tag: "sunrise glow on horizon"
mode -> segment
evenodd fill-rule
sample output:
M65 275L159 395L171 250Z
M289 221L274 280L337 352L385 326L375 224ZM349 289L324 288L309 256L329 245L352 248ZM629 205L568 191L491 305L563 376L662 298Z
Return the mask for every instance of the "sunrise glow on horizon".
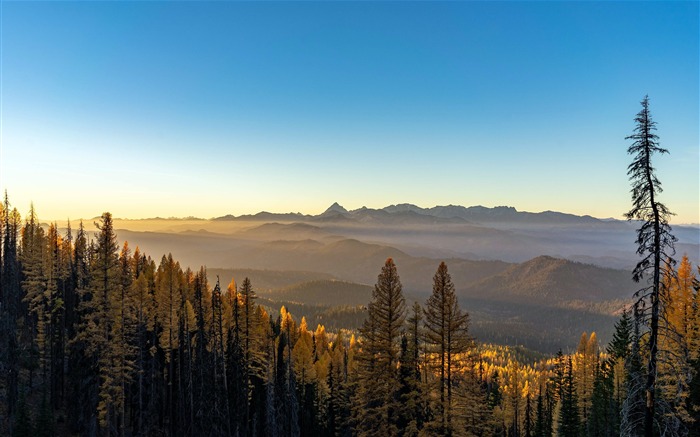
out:
M699 86L699 11L698 2L328 3L2 2L2 123L0 159L0 187L24 216L33 202L40 217L47 220L90 219L108 210L119 218L238 216L262 211L319 214L335 201L350 210L362 207L381 208L392 204L512 206L524 212L556 211L619 220L630 207L627 147L641 99L648 93L661 144L671 154L656 157L655 165L664 189L660 199L676 214L671 223L700 223Z

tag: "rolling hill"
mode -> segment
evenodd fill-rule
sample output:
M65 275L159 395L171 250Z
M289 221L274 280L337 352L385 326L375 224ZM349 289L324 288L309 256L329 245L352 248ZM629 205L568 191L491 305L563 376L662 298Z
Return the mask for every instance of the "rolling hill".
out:
M640 287L632 281L630 273L622 270L607 269L589 264L579 263L547 256L541 256L523 263L514 265L500 273L468 286L463 292L466 296L488 297L493 300L517 300L538 301L549 303L577 300L596 302L629 298Z

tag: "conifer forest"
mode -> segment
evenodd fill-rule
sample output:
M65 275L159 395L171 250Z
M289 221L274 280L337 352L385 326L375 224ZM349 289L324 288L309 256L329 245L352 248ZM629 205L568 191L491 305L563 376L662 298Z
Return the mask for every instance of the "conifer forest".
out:
M497 436L507 437L582 436L700 436L700 268L675 252L669 209L660 201L661 183L652 162L668 152L660 146L646 97L627 141L632 202L626 218L636 224L639 263L631 274L640 289L621 306L611 342L602 345L595 332L582 332L579 344L563 344L556 356L529 355L511 347L480 342L470 331L470 308L460 305L447 262L436 261L431 293L425 301L410 301L403 295L401 268L391 257L376 267L376 282L360 329L326 329L322 323L315 326L284 308L271 308L257 302L255 283L245 276L226 283L209 278L206 266L183 266L171 254L145 253L118 238L111 214L106 211L96 223L98 232L89 232L82 221L61 229L55 224L41 224L34 206L23 214L12 205L7 192L0 209L0 434L17 437L84 436Z

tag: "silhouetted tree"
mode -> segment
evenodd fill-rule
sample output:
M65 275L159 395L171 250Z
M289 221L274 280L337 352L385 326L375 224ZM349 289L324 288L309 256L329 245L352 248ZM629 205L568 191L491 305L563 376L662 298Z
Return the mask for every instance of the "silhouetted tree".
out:
M581 430L579 414L578 400L573 372L573 367L571 358L569 357L567 363L566 372L562 383L561 394L561 408L559 414L559 435L563 437L579 437Z
M444 435L449 435L453 432L452 425L453 403L452 395L453 381L453 374L458 364L458 356L466 352L473 345L468 333L469 315L461 311L458 304L453 283L446 264L442 262L439 266L433 278L433 291L426 304L425 315L425 333L426 343L433 358L431 365L435 368L438 375L437 387L439 402L437 409L437 413L439 421L439 432Z
M664 204L658 201L658 196L662 191L661 184L656 175L652 162L653 155L668 153L666 149L659 146L656 125L649 111L649 99L647 95L641 102L642 109L636 116L634 133L626 138L632 140L627 152L633 156L633 160L628 167L628 175L632 185L632 209L625 214L628 220L639 220L641 225L637 232L637 253L643 257L633 270L633 278L636 282L646 279L648 284L636 293L640 307L640 315L649 328L649 337L644 346L648 349L647 370L647 379L645 385L645 405L644 432L647 437L653 437L656 407L657 377L657 367L660 315L663 311L661 297L663 284L662 279L665 274L672 274L672 268L675 262L672 258L675 254L674 245L676 239L672 234L668 219L672 214Z
M405 300L403 296L401 284L394 261L390 257L385 263L377 280L368 309L368 315L361 330L362 344L358 359L359 385L354 405L361 419L357 423L357 432L361 435L382 435L393 436L398 434L395 393L398 385L398 375L396 367L399 357L401 332L404 326L406 311Z

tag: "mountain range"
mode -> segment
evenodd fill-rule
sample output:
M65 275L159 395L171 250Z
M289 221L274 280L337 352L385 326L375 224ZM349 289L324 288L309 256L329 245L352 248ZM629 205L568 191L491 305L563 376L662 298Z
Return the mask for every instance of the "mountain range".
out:
M603 221L587 215L581 216L551 211L536 213L517 211L514 207L502 206L491 208L480 206L465 207L457 205L437 206L430 208L423 208L409 203L392 205L379 209L374 209L363 207L353 210L348 210L336 202L319 215L306 215L299 213L272 213L264 211L253 215L242 215L238 217L231 214L211 219L218 221L222 220L287 221L326 221L331 218L337 219L341 217L349 221L364 222L371 220L380 221L390 219L403 218L407 221L417 221L425 223L425 217L431 217L445 220L449 222L482 224L507 223L552 224L593 224Z

